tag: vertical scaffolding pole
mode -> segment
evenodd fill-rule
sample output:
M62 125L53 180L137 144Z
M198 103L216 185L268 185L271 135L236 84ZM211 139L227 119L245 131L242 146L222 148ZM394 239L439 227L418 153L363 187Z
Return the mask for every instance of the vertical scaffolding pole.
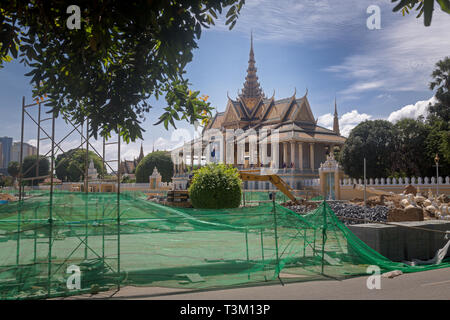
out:
M264 273L264 278L265 276L265 263L264 250L263 233L263 228L261 228L260 231L261 250L262 261Z
M102 201L102 259L104 265L105 257L105 208L104 201Z
M52 128L51 141L52 139L51 148L51 155L50 188L49 211L49 220L48 218L49 226L49 236L48 259L48 291L47 293L50 297L51 289L51 279L52 265L51 267L52 261L52 245L53 221L53 202L54 180L54 169L55 151L54 153L55 145L55 113L52 109Z
M120 273L120 188L121 178L120 161L121 157L120 138L120 133L121 131L119 127L118 134L118 150L117 171L117 236L118 234L117 243L117 255L118 267L117 265L118 273L118 290L120 290L120 278L121 280Z
M284 285L284 284L281 279L279 274L280 274L279 260L278 243L277 224L276 210L275 199L275 195L273 198L273 215L274 219L275 243L276 261L277 265L276 268L277 272L277 276L281 284Z
M307 256L306 255L306 229L307 231L306 226L303 231L304 231L303 234L303 257Z
M25 105L25 98L23 95L22 104L22 109L21 128L21 136L20 151L19 170L19 201L23 200L22 199L22 188L23 170L23 164L22 166L23 160L23 150L24 130L24 125Z
M326 239L327 222L326 217L326 202L324 201L323 205L322 203L323 209L323 219L322 238L322 248L321 267L321 273L323 276L324 272L324 257L325 253L324 251Z
M22 186L23 164L22 166L23 158L23 151L24 129L24 124L25 102L25 98L23 95L22 104L22 116L21 135L20 152L19 175L19 204L18 209L17 228L17 232L16 255L16 269L18 268L20 255L20 244L21 224L21 216L22 202L23 204L22 197L22 191L21 184Z
M84 259L86 260L88 257L88 219L89 221L88 212L88 176L89 154L89 120L90 119L86 118L86 135L85 139L86 143L86 151L84 177L84 186L85 208L85 240Z
M247 263L248 264L247 268L249 268L249 256L248 239L248 230L246 227L245 232L246 249L246 253ZM248 278L250 281L250 272L248 272Z
M39 207L38 205L38 207L34 209L34 220L35 218L34 227L34 250L33 263L36 263L37 261L37 211Z
M40 135L41 127L40 129L41 119L41 102L39 102L38 107L38 117L37 136L37 143L36 141L37 146L37 150L36 167L36 177L39 177L39 165L40 141Z
M102 178L104 178L104 174L106 173L105 160L105 146L106 140L105 142L105 137L103 137L102 159ZM100 190L101 193L104 190Z

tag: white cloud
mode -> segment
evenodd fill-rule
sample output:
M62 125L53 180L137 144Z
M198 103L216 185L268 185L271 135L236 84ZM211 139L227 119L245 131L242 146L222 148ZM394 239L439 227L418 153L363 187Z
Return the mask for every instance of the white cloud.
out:
M341 136L342 135L347 137L352 129L361 122L372 119L372 116L365 113L360 113L356 110L353 110L344 114L339 118L339 124ZM328 113L323 115L318 118L318 125L331 129L333 128L333 124L334 116L330 113Z
M318 125L331 129L333 124L333 120L334 118L332 114L330 113L328 113L318 117Z
M398 110L394 111L389 115L387 120L394 123L402 119L407 118L417 119L420 116L426 116L428 113L428 107L430 103L433 104L437 102L437 98L433 97L428 100L423 101L419 101L414 104L407 105Z
M160 137L155 140L155 149L162 150L172 150L179 147L183 146L184 143L192 140L194 136L197 137L201 131L201 127L198 128L196 132L193 126L191 130L184 128L179 128L172 131L170 139L164 138L165 137Z
M381 30L367 32L367 36L362 41L357 52L345 58L341 64L328 67L324 70L334 73L339 77L350 80L350 85L339 93L346 94L352 94L364 91L382 90L386 92L399 91L423 91L428 90L428 84L436 62L450 55L450 42L446 39L450 25L450 20L447 15L436 9L433 16L433 21L430 27L424 27L422 18L418 19L412 16L404 17L396 17L384 25Z
M419 101L414 104L407 105L393 112L385 119L393 123L405 118L409 118L416 119L420 116L426 116L428 112L427 108L431 102L432 105L438 101L434 96L432 98L423 101ZM360 113L356 110L353 110L344 114L339 118L339 123L341 135L347 137L352 129L360 123L366 120L374 120L375 118L371 115L364 113ZM329 129L333 129L333 123L334 117L330 112L319 117L318 118L318 125L322 126Z
M358 1L314 0L305 0L301 1L295 0L247 0L242 9L234 29L247 35L253 29L255 40L301 42L320 39L325 40L341 37L348 33L342 31L361 30L366 29L366 20L368 16L366 12L367 7L372 4L384 5L390 2L386 0L371 0L370 2ZM224 13L216 23L216 27L210 30L228 30L228 26L225 26L226 16Z
M341 93L347 95L349 95L361 92L375 89L380 88L384 85L383 81L370 81L368 82L356 83L351 86L348 88L340 92Z

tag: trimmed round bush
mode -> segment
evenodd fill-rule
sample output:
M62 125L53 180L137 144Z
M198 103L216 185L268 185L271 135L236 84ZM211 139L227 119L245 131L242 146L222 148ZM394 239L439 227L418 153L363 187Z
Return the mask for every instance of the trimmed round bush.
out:
M239 176L238 170L230 165L218 164L210 164L195 171L191 184L188 190L191 202L194 208L213 209L234 208L239 207L241 199L241 186L242 182Z

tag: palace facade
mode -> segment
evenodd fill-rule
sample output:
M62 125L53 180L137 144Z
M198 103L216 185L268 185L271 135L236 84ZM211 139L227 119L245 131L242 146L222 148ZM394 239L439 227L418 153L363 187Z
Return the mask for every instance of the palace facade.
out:
M217 146L211 147L211 134L207 139L191 141L173 151L179 160L175 161L175 178L180 178L188 173L193 165L201 165L208 159L220 158L222 162L232 163L241 170L258 170L263 174L273 173L278 174L295 189L303 188L303 181L319 177L319 167L326 159L327 154L333 151L334 147L342 147L346 138L340 135L336 101L334 105L334 119L333 130L318 126L313 114L307 96L307 91L303 97L296 97L296 92L290 97L284 99L276 100L274 96L267 98L263 92L258 81L252 38L250 50L247 73L242 90L234 100L229 95L225 111L217 113L204 128L203 132L215 132L220 134L212 138ZM242 132L257 132L257 143L267 142L267 148L260 148L253 149L249 144L250 135L243 134L230 140L226 134L231 130ZM249 182L244 186L249 189L268 189L267 183L257 182ZM243 161L237 160L240 152L245 156ZM277 132L277 139L271 139L271 134ZM270 157L271 161L263 161L264 156ZM252 153L256 153L256 160L252 159ZM234 155L229 158L230 150ZM219 135L220 143L216 143ZM222 155L219 150L224 150ZM277 158L272 156L278 154Z

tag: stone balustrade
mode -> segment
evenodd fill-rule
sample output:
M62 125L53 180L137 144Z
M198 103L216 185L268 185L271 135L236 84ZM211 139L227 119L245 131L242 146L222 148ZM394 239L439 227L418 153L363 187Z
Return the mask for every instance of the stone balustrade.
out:
M409 177L401 178L403 177L397 178L374 178L366 179L366 184L369 186L394 186L409 185L409 184L418 186L423 185L431 186L432 185L436 185L436 177L430 177L432 178L427 177L421 178L423 177ZM348 186L356 184L363 184L363 179L354 179L348 178L350 179L340 179L340 186ZM439 176L438 180L438 185L450 185L450 177L448 176L444 178Z

